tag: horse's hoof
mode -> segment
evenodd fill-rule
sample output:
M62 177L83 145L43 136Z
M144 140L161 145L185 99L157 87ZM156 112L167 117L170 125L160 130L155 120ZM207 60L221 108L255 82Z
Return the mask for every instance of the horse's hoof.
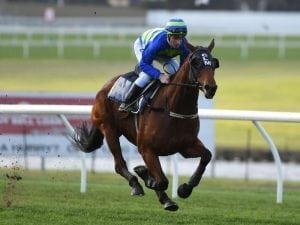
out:
M185 183L181 185L178 188L177 193L179 197L183 198L187 198L191 195L193 188L193 187Z
M134 187L132 187L131 195L134 196L140 196L140 197L145 195L144 191L141 185L139 184Z
M164 209L170 211L177 211L179 207L178 206L176 203L170 200L168 201L164 204Z

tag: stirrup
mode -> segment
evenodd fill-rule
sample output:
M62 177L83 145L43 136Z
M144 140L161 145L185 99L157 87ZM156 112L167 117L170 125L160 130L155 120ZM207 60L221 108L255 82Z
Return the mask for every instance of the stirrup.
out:
M121 103L118 109L120 111L126 111L126 109L127 107L125 103Z
M127 112L131 112L135 113L136 109L135 104L136 106L136 102L135 101L133 102L128 104L124 103L121 103L118 110L120 111Z
M127 112L131 112L135 114L138 114L140 110L140 101L141 103L140 99L137 99L132 102L127 104L125 103L121 103L118 110L120 111Z

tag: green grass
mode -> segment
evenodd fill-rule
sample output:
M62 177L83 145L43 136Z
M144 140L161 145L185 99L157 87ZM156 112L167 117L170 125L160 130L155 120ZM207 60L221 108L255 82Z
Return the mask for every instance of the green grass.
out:
M106 82L112 77L126 71L132 70L134 67L134 62L130 63L127 60L125 63L119 61L112 64L110 61L99 61L93 60L89 61L81 60L73 61L75 60L61 60L63 61L55 60L30 60L26 61L22 60L2 60L0 63L0 76L1 80L0 85L0 90L7 91L39 92L95 92L99 90L105 82Z
M200 186L195 189L191 197L185 200L181 199L176 200L180 208L176 213L163 210L153 191L145 188L146 195L142 197L130 197L130 189L126 181L122 178L115 174L88 174L88 186L87 193L83 194L79 193L80 172L36 171L16 171L23 179L19 181L9 181L4 175L14 173L15 171L0 170L1 176L0 184L1 196L0 216L1 224L8 225L12 224L17 225L46 224L50 225L65 224L71 225L76 224L147 224L151 225L156 224L239 224L283 224L299 224L300 218L299 206L300 202L300 183L293 182L285 183L283 204L275 204L276 188L275 182L267 181L253 181L213 179L204 178ZM11 206L7 207L8 198L13 199ZM181 178L184 182L188 178ZM14 188L7 188L13 184Z
M298 90L300 86L299 70L298 61L288 60L247 61L223 60L220 57L221 67L216 72L216 79L219 87L215 99L215 108L224 109L258 110L277 111L285 111L300 112L300 93ZM132 70L136 62L132 60L59 60L12 60L0 60L0 90L5 92L10 91L33 92L83 92L96 93L111 77L126 71ZM217 148L222 147L245 148L247 144L247 136L250 131L251 137L250 143L252 148L268 148L265 142L260 136L251 122L243 121L221 121L219 120L215 122L216 126L216 140ZM268 122L263 124L281 151L292 150L299 150L300 142L300 129L299 124L287 123L274 123Z
M132 44L139 34L133 35L128 35L124 34L116 35L102 35L80 34L76 35L49 34L25 34L0 34L0 41L11 41L28 42L33 43L38 41L53 45L51 47L47 46L30 46L28 49L29 59L56 59L60 58L69 59L78 59L85 60L89 59L112 60L121 60L128 59L135 60L132 49ZM214 38L216 41L216 47L215 52L220 58L228 60L241 60L241 48L238 44L235 48L218 46L222 41L240 41L245 42L250 40L255 43L260 42L279 42L282 37L276 36L244 36L242 35L232 36L188 35L190 42L196 45L206 45ZM274 60L278 59L279 51L277 47L271 48L256 48L252 46L248 50L248 55L247 60ZM23 46L16 47L1 45L0 48L0 59L23 59ZM66 47L65 45L63 56L60 56L57 46L60 41L62 41L66 44L71 41L80 41L83 43L90 42L88 43L94 42L100 45L99 54L94 54L92 46L86 47ZM285 59L296 60L300 59L300 53L299 48L294 48L288 47L285 50ZM290 43L300 43L300 36L286 36L284 39L287 46ZM115 44L120 42L124 43L122 47ZM107 42L111 42L110 46L106 46Z
M278 61L260 61L240 62L226 61L217 73L216 77L219 87L215 100L215 108L251 110L282 111L300 112L300 92L297 91L300 84L299 72L297 68L298 61ZM264 141L260 136L254 127L251 122L227 121L217 121L217 146L223 146L246 147L246 137L250 131L252 135L251 143L252 147L267 147ZM282 150L299 149L299 133L300 129L299 124L285 123L277 123L265 122L264 126L274 139L276 145Z
M268 49L250 48L248 52L249 56L247 60L240 58L241 48L224 48L218 47L218 39L229 41L240 40L267 41L278 40L278 37L255 36L251 37L243 36L222 36L216 37L216 47L213 54L220 59L221 66L216 73L216 79L219 87L215 99L215 107L221 109L265 110L270 111L285 111L300 112L300 94L298 90L300 85L299 66L300 53L299 49L286 48L286 56L285 60L278 60L278 48ZM58 60L57 48L51 47L44 48L38 47L30 48L30 59L22 59L22 48L0 47L0 91L42 92L83 92L96 93L107 80L116 75L133 69L136 61L129 46L125 47L111 46L106 47L102 46L98 56L93 56L93 48L65 48L63 59ZM250 122L228 121L216 121L216 141L217 147L245 148L247 144L247 137L250 133L250 145L254 148L269 148ZM300 150L300 129L298 124L286 123L262 123L266 128L281 151L290 150ZM22 40L26 39L56 41L61 37L53 35L52 36L36 35L29 37L25 35L13 36L0 35L0 40L6 40L15 39ZM110 36L100 35L91 37L97 41L110 40L117 41L121 40L131 42L136 38L132 36ZM193 43L204 45L214 37L206 36L189 36ZM67 35L61 38L68 40L89 40L89 36L85 35L77 36ZM299 41L300 37L287 36L286 41Z

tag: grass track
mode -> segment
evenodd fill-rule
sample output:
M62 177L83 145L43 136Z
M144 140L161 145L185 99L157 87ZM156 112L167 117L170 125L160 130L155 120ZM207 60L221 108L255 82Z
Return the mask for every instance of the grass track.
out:
M130 189L126 182L115 174L88 174L88 189L86 194L79 194L79 172L37 171L17 171L24 179L13 182L15 187L12 191L14 200L12 206L7 208L4 200L0 209L0 219L2 225L56 224L79 224L83 225L88 224L197 224L283 224L299 224L300 218L299 206L300 202L300 183L285 183L284 204L275 204L276 187L275 182L261 181L246 182L241 180L204 179L199 188L195 189L191 197L187 200L177 199L180 209L175 213L164 211L157 200L155 195L151 190L145 189L146 195L140 198L130 197ZM9 193L5 190L9 182L4 175L13 171L1 170L0 188L3 200Z
M221 109L265 110L270 111L300 111L300 92L298 91L300 84L300 79L298 65L298 61L287 60L247 61L243 61L221 60L221 67L216 73L216 79L219 86L215 99L215 107ZM113 76L132 69L135 62L130 60L121 61L99 60L0 60L0 90L5 92L10 91L33 92L85 92L96 93L101 87L106 82ZM222 147L245 148L247 135L251 132L251 138L250 143L252 148L266 148L268 147L250 122L228 121L219 121L215 121L216 127L216 141L217 147ZM286 150L299 150L300 142L300 129L299 124L283 123L262 123L274 139L275 143L281 151Z
M66 61L46 60L38 61L32 60L27 61L21 60L5 60L0 62L0 75L1 81L0 86L0 90L10 91L33 92L92 92L96 93L102 86L106 82L113 76L120 74L123 71L129 71L133 67L134 63L130 64L129 62L124 63L120 62L115 63L112 65L110 61L88 61L64 60Z

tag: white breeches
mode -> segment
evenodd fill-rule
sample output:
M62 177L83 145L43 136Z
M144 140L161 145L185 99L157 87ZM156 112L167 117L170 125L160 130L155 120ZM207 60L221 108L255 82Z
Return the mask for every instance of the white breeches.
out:
M157 60L163 67L164 72L170 75L174 75L177 71L179 69L179 65L175 57L174 58L168 59L159 59ZM144 72L140 72L139 77L135 82L136 85L142 88L146 86L152 79L153 78ZM137 59L140 64L140 62L142 57L142 53L144 49L144 47L140 41L139 37L134 43L134 51Z

